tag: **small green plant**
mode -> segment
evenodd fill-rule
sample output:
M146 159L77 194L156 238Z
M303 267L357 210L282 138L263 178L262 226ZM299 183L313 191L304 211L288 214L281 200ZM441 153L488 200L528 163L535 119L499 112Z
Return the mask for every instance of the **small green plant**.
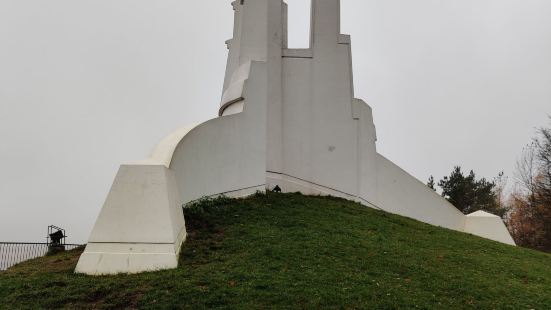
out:
M194 216L212 212L229 204L234 200L223 195L222 196L212 197L203 197L199 199L186 204L183 206L184 214L188 216Z

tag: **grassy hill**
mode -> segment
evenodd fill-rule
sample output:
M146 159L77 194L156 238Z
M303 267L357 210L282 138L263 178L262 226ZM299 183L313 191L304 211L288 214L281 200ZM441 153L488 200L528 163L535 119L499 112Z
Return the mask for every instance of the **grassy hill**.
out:
M551 307L551 255L505 245L436 227L370 209L351 202L333 198L307 197L296 194L270 194L239 200L220 199L215 201L204 201L187 210L188 239L183 248L179 269L129 276L93 277L72 274L81 250L29 261L0 274L0 308L206 308L382 308L429 308L542 309Z

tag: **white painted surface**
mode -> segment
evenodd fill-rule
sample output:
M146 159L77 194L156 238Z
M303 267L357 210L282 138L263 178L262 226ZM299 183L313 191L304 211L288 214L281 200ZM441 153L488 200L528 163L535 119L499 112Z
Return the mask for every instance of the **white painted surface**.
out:
M172 133L168 136L163 139L155 148L149 158L145 160L131 163L137 165L157 165L161 164L166 167L169 168L172 161L173 155L177 147L182 139L193 129L198 126L196 124L188 127L181 128Z
M375 203L377 205L386 211L415 219L430 224L456 230L463 231L465 223L465 217L460 211L439 195L420 181L411 176L393 163L379 154L377 161L377 191Z
M508 232L506 227L500 217L483 211L478 211L473 213L466 216L465 232L489 239L492 239L499 242L512 245L516 245L514 241Z
M240 113L243 112L244 108L244 100L237 100L239 101L232 102L229 104L221 108L221 116L227 116Z
M446 228L463 231L510 244L512 239L499 218L477 215L466 217L440 196L378 153L376 149L376 133L371 109L363 100L354 99L350 37L340 34L340 0L312 0L311 45L309 49L287 49L287 7L281 0L256 0L232 3L235 11L234 37L227 41L229 52L219 117L195 127L178 131L163 141L150 158L133 166L122 166L90 239L90 243L79 263L76 271L92 274L133 272L176 267L178 252L185 233L180 206L205 196L225 195L239 197L279 185L285 193L299 191L306 194L332 195L360 202L366 205Z
M89 243L80 258L75 271L77 273L82 273L90 275L111 275L123 273L130 274L152 271L156 271L175 268L178 266L179 252L179 248L175 248L173 244L158 244L146 243L142 244L114 243Z
M249 61L239 67L232 75L229 86L225 90L222 96L221 106L219 115L227 115L236 114L243 111L244 91L245 81L248 80L251 67L251 62ZM227 109L231 107L232 106L231 112L226 112ZM239 111L236 110L235 106L240 107Z
M181 206L181 200L173 173L163 165L122 165L118 172L110 192L94 227L87 246L78 263L76 272L96 275L120 273L132 273L173 268L177 266L179 252L186 235L185 222Z
M226 193L238 192L244 189L255 188L266 185L266 93L267 89L266 78L266 64L256 62L251 65L251 78L245 83L244 92L244 109L242 113L216 118L200 125L188 133L181 141L175 151L170 170L174 172L182 198L182 203L186 203L203 197Z

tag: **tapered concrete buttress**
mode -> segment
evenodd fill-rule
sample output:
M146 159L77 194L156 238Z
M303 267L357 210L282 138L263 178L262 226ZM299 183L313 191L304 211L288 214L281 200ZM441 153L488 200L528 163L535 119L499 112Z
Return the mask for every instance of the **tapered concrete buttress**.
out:
M242 0L232 2L235 15L233 38L227 41L228 58L218 117L198 125L176 131L160 143L149 159L135 164L121 166L91 235L88 245L75 271L93 275L142 272L177 267L178 255L186 234L182 206L201 197L224 195L232 197L241 197L278 186L284 192L338 196L359 202L366 206L409 217L426 223L476 235L508 244L515 244L500 218L484 213L465 216L434 191L377 152L377 138L372 109L365 101L355 98L352 72L351 37L340 33L340 0L312 0L310 48L290 50L287 45L287 4L280 0Z
M124 273L133 273L173 268L177 267L179 254L181 246L186 237L185 222L181 206L181 198L178 192L174 175L169 169L162 165L124 165L120 168L104 206L99 216L86 248L77 265L76 272L97 275Z
M513 239L510 235L504 223L501 218L495 215L482 211L477 211L466 216L465 232L485 238L492 239L507 244L512 245L516 245Z

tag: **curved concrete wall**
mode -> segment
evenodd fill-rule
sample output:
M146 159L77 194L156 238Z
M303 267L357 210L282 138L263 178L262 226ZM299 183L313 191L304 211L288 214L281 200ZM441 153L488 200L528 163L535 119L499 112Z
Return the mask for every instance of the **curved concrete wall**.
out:
M241 196L245 194L250 194L265 188L266 154L266 65L262 63L253 63L251 67L251 77L244 84L242 97L244 98L244 109L242 113L217 118L204 123L191 130L182 140L175 150L170 168L174 172L182 198L184 203L198 199L204 196L223 194L230 196Z

